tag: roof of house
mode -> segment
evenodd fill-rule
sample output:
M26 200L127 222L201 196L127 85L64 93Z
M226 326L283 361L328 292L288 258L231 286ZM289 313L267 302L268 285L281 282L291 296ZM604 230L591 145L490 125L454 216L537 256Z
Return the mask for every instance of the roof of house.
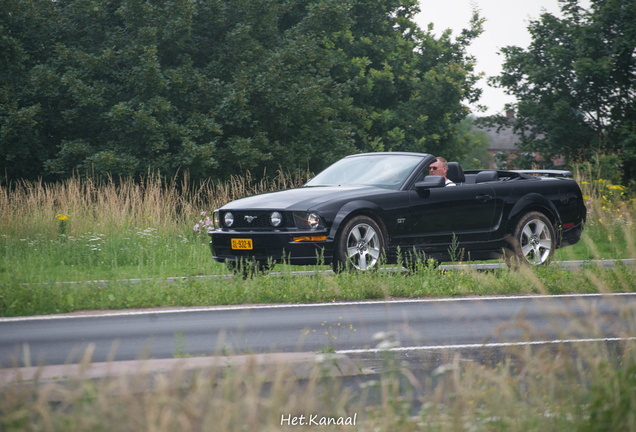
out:
M490 139L489 151L500 152L510 152L521 151L517 144L520 140L518 135L513 132L512 123L514 119L514 113L511 109L505 112L507 118L510 123L510 127L503 127L498 131L497 127L489 128L473 126L474 131L475 130L483 131Z
M482 130L490 138L491 142L488 150L495 151L521 151L517 144L520 141L518 135L514 133L512 127L505 127L498 131L497 128L487 129L477 128L475 129Z

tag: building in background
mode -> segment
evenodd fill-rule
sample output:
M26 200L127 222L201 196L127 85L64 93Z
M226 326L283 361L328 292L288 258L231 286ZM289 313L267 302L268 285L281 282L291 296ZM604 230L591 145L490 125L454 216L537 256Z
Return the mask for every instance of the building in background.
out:
M499 129L497 127L489 128L477 126L473 126L473 130L478 130L484 132L490 140L488 151L492 158L490 169L531 168L529 167L519 167L515 166L514 162L523 152L519 147L520 137L513 130L514 111L510 110L506 112L506 117L509 121L510 125ZM523 154L539 162L543 161L541 156L533 152ZM564 164L564 157L552 159L552 165L559 166ZM498 166L503 164L507 166Z

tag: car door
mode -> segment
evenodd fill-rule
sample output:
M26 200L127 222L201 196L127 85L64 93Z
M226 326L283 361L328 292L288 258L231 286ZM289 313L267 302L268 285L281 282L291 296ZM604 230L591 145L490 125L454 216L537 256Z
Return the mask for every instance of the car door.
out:
M480 243L488 241L492 225L495 208L494 192L491 186L487 184L464 184L451 187L424 189L410 189L409 194L410 205L407 220L404 221L406 233L402 240L403 247L414 247L418 250L424 250L430 252L446 252L453 239L454 234L458 239L460 248L473 249L478 247Z

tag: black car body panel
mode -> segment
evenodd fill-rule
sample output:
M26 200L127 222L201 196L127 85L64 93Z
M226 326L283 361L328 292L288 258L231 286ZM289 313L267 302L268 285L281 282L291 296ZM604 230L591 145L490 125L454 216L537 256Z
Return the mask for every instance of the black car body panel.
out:
M243 259L260 261L283 260L300 265L332 262L342 227L355 216L368 216L376 222L385 241L384 251L387 263L396 262L399 252L415 250L442 261L450 260L450 245L457 241L464 254L464 259L487 259L501 257L510 244L510 237L519 219L531 212L539 212L550 221L556 234L556 247L572 245L580 239L586 212L580 188L572 178L558 177L559 171L553 171L551 175L538 177L525 172L503 171L467 171L461 174L462 182L453 187L423 187L427 167L436 160L432 155L413 153L374 153L350 156L342 160L351 165L351 158L362 158L384 168L372 173L359 174L375 184L314 185L314 179L300 188L256 195L229 203L215 211L216 227L210 232L213 257L219 262ZM401 171L394 182L380 179L391 174L391 161L399 161ZM232 249L232 239L251 239L251 249ZM275 228L269 219L273 211L282 215L282 222ZM234 224L228 227L223 220L228 213L232 213ZM313 227L307 225L309 219L318 224Z

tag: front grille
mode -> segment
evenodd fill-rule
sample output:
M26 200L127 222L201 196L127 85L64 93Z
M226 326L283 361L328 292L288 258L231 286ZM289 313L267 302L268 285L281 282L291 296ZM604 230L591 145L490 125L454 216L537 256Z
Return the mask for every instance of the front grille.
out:
M284 227L286 222L284 216L282 223L277 227L273 227L270 222L271 211L230 211L234 217L234 222L230 229L262 229L269 228L271 229L276 228L276 229ZM246 216L250 216L254 218L250 223L246 218Z

